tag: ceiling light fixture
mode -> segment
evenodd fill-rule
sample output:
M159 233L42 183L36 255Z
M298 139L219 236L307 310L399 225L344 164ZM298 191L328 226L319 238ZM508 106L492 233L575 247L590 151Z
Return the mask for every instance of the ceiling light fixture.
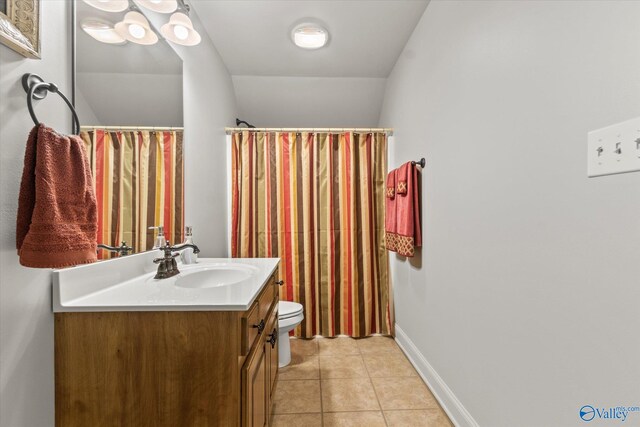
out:
M81 21L81 28L90 36L96 40L104 43L121 45L127 43L126 39L121 36L116 32L112 23L107 21L95 18L91 18Z
M121 12L125 10L129 7L129 0L84 0L84 2L93 7L100 10L110 12Z
M173 12L178 8L178 4L177 0L138 0L137 3L145 8L155 12L162 13L169 13Z
M122 21L115 24L115 31L122 37L131 42L144 45L153 45L158 41L158 37L154 31L150 27L150 25L146 18L139 12L135 11L131 11L127 13Z
M295 26L291 33L292 40L296 46L305 49L312 50L321 48L326 45L329 39L329 34L327 30L319 25L314 23L310 23L306 22Z
M186 46L193 46L199 44L201 41L201 37L198 32L194 29L192 22L188 16L181 12L176 12L171 17L168 23L163 25L160 30L160 34L168 40L174 43Z

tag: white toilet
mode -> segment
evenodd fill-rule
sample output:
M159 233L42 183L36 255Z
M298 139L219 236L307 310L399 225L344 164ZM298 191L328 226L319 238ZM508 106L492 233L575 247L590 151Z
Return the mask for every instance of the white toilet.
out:
M301 323L304 318L303 307L301 304L295 302L281 301L278 304L278 327L279 331L278 342L278 349L279 367L287 366L290 363L291 359L289 332Z

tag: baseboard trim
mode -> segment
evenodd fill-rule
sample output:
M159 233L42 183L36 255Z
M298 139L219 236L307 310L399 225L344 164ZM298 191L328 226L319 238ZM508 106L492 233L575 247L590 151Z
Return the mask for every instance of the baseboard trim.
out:
M474 419L419 350L399 326L396 323L395 327L396 341L399 346L422 378L426 383L452 422L457 427L480 427Z

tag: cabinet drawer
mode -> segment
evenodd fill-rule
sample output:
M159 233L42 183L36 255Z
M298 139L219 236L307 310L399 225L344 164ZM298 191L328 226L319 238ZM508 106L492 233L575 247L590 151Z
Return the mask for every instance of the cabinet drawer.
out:
M247 355L250 351L257 337L265 335L267 324L269 320L267 317L271 311L277 304L277 285L275 282L275 276L271 276L259 296L250 309L243 318L242 327L242 336L241 355Z
M267 322L267 317L270 311L273 304L278 291L278 286L275 282L275 276L272 275L259 298L260 314L261 318Z
M254 303L252 307L249 311L246 317L243 318L242 327L242 334L241 353L243 356L249 353L250 349L256 338L259 334L261 329L259 326L260 325L259 308L258 304Z

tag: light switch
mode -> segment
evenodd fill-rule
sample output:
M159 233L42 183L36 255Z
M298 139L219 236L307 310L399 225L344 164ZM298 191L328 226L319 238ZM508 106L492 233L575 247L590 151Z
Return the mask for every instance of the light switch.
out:
M630 172L640 171L640 117L597 130L592 131L588 133L588 176L593 177Z

